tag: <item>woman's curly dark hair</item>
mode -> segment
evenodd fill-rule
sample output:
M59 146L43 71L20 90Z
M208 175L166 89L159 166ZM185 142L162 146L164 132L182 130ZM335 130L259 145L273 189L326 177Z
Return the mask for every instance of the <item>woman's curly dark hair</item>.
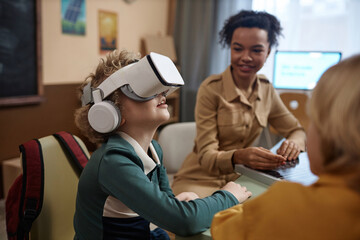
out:
M101 59L94 73L90 73L82 84L78 90L79 100L83 93L83 88L87 85L90 80L91 83L91 87L95 88L100 85L103 81L113 73L125 66L135 62L139 59L140 55L135 53L124 50L120 51L120 52L116 50L108 54L107 54L105 59ZM75 111L75 122L76 126L80 129L81 133L88 138L90 142L97 144L107 141L108 137L114 133L116 129L110 133L99 133L94 130L90 125L88 118L88 112L92 104L90 104L81 107ZM121 91L118 89L108 96L106 99L112 101L121 111Z
M268 41L271 47L278 45L278 36L281 35L282 28L278 19L274 16L266 12L258 11L242 10L237 14L232 16L226 20L222 29L219 33L220 37L220 43L223 47L227 46L230 47L233 33L238 27L252 28L256 27L267 31L268 35Z

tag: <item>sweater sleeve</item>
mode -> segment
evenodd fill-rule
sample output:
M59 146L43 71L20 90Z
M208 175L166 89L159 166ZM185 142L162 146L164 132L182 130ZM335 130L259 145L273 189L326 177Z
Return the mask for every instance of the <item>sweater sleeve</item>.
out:
M149 180L140 167L123 154L119 149L110 149L103 157L99 165L98 180L104 191L122 201L124 204L144 218L160 227L181 236L192 235L206 230L210 225L214 214L220 211L228 208L238 203L235 197L230 193L226 191L216 191L213 195L203 199L198 199L187 202L177 200L174 196L170 196L166 191L162 191L159 185L153 183Z
M214 216L211 227L211 235L214 240L229 240L234 239L234 236L236 236L236 239L245 239L245 233L243 233L247 230L243 227L245 222L244 223L243 210L243 205L239 204L227 210L219 212Z

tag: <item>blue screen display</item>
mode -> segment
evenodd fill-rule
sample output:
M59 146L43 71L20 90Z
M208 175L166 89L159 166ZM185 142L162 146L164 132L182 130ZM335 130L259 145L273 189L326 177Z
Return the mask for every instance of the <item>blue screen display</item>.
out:
M308 90L312 90L323 73L330 67L334 65L340 61L341 57L341 52L327 52L293 51L276 51L275 54L274 65L273 86L278 89Z

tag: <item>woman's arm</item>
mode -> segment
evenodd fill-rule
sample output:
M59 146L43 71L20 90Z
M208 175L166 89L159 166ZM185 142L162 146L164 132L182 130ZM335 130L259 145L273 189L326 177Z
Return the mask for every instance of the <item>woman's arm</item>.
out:
M209 172L214 175L233 173L233 166L231 160L235 149L227 151L218 150L220 145L219 141L218 122L217 120L218 116L218 110L219 102L222 97L218 91L214 91L211 87L204 83L203 82L198 91L195 112L195 116L197 132L196 143L198 159L201 166L204 170Z
M269 123L283 136L288 140L283 142L279 149L277 153L285 157L290 160L296 159L301 151L306 151L305 147L306 135L304 129L300 124L298 120L291 114L282 101L280 97L271 86L271 110L269 114Z

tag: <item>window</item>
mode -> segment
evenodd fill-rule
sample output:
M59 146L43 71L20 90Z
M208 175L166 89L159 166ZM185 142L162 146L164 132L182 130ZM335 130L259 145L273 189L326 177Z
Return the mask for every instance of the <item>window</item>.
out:
M360 16L358 13L360 10L360 1L354 0L253 0L252 10L262 11L266 11L276 16L281 22L283 29L283 37L280 36L278 50L309 51L338 51L342 52L343 59L360 52L360 33L356 30L360 21ZM261 72L267 76L272 81L272 75L273 63L275 48L270 56Z

